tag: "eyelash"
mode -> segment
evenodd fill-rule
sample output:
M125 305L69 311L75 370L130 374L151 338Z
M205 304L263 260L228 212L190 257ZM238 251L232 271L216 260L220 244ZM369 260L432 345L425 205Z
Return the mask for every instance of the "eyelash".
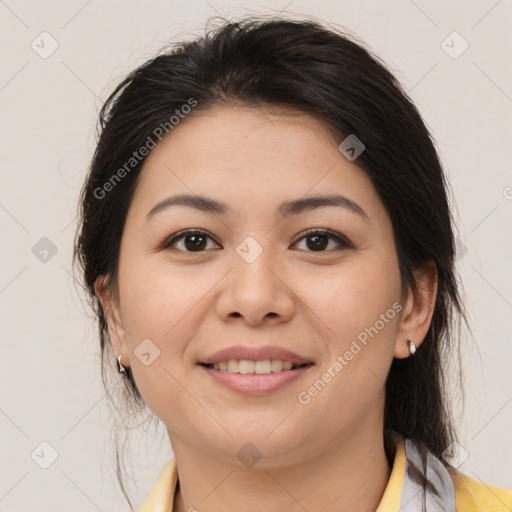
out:
M336 252L345 249L350 249L354 248L353 244L345 237L337 233L324 229L317 229L313 228L304 232L300 238L294 243L294 245L305 238L311 237L315 235L327 236L337 242L341 247L337 249L324 250L320 251L305 251L308 252L317 253L328 252ZM186 230L175 235L165 241L161 249L171 249L171 247L174 243L191 235L201 235L214 240L206 231L199 229L193 229L191 230ZM183 252L191 254L196 253L205 252L205 250L199 251L190 251L184 250Z

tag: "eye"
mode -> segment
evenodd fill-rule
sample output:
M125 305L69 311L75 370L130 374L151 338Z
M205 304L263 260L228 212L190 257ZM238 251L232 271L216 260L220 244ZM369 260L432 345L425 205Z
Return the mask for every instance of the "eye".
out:
M308 238L310 242L306 242L306 246L310 251L308 252L330 252L325 250L329 244L329 239L335 241L338 247L339 248L329 249L336 251L353 248L353 244L347 239L343 235L326 230L311 229L306 232L304 236L301 237L297 243Z
M161 249L168 249L175 245L178 242L184 241L184 247L176 247L180 250L186 252L201 252L207 248L207 239L214 241L208 233L202 230L194 229L196 230L189 230L178 233L165 241Z
M343 235L326 230L310 229L293 245L297 245L301 240L308 240L305 245L310 252L326 252L354 248L353 244L349 241ZM182 231L165 241L161 249L166 249L175 248L184 252L202 252L208 248L208 240L213 241L217 247L220 247L207 232L199 229ZM327 250L330 240L335 242L335 248ZM177 246L177 243L184 241L181 247Z

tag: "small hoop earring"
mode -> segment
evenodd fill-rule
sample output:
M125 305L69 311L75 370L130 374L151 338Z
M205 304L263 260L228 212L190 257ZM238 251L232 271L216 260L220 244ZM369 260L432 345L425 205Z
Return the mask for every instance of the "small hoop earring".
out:
M415 345L413 341L412 340L408 340L409 349L410 355L414 356L414 355L416 351L417 350Z
M117 359L119 367L119 371L120 373L124 373L126 376L126 371L124 366L121 363L122 354L120 355L119 355Z

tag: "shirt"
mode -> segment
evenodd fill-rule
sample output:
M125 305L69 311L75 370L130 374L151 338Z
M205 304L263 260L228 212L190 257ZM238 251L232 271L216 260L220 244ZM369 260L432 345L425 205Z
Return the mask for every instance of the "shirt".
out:
M512 512L512 491L507 490L481 483L457 471L450 473L438 459L429 454L427 473L428 480L432 482L435 492L431 493L427 492L427 512ZM413 442L396 434L394 438L396 449L392 468L386 488L376 512L420 512L423 500L421 488L410 476L409 466L417 465L419 459L419 450ZM178 481L176 458L172 458L165 467L141 508L139 512L172 512Z

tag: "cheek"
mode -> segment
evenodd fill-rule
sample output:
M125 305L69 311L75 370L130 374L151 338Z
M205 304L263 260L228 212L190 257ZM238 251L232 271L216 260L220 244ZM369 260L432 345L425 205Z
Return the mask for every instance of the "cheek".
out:
M337 279L325 280L323 291L309 297L318 308L313 312L322 320L317 324L325 335L319 337L324 357L314 377L303 386L300 404L307 402L306 410L315 411L305 421L315 422L315 417L323 418L322 428L326 435L336 435L358 426L370 414L379 414L383 404L385 380L393 357L393 348L399 319L396 284L387 278L379 281L377 275L352 273Z
M380 265L376 262L367 263L354 260L353 264L348 264L330 273L318 274L307 279L308 285L301 292L307 304L323 322L330 329L326 331L332 343L339 344L341 349L348 340L372 326L385 314L387 322L384 330L389 331L388 327L396 316L392 306L400 297L400 278L397 266L381 261ZM389 309L393 309L386 315Z
M398 267L394 259L376 255L372 258L355 260L350 264L339 268L336 273L320 280L316 278L315 285L304 290L308 295L309 305L321 320L319 324L324 334L322 351L325 355L319 372L330 382L320 394L317 407L329 407L329 403L343 404L342 408L330 411L336 418L335 424L342 425L350 409L356 418L374 405L383 387L393 356L393 351L399 320L400 302L400 279Z
M186 272L161 262L147 262L133 260L125 265L123 287L121 291L124 298L123 305L123 311L132 334L141 335L147 337L153 336L162 341L168 336L174 335L174 331L181 322L193 308L200 298L205 295L210 286L207 279L200 279L197 272Z
M204 280L195 279L167 265L133 257L125 259L124 266L120 269L121 297L122 311L127 333L127 341L130 354L130 364L139 392L150 410L163 421L168 423L170 418L190 414L189 396L183 391L182 383L186 381L183 372L183 355L195 324L198 320L194 314L194 307L211 286ZM151 354L145 359L143 354Z

